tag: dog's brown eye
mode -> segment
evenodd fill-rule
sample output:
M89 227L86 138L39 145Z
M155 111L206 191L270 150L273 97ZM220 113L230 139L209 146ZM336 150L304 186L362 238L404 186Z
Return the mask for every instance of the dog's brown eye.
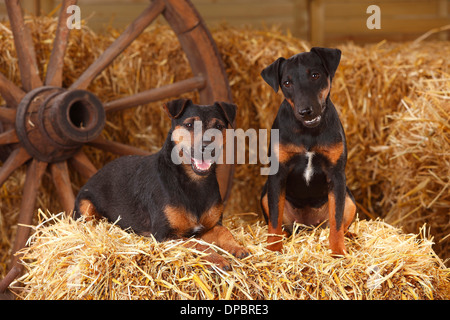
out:
M312 73L311 76L313 79L319 79L320 78L320 74L318 73Z
M185 123L184 122L184 126L187 128L192 128L193 126L193 124L189 122Z
M292 83L293 82L286 80L288 81L284 81L283 83L284 87L288 88L291 87Z
M220 124L216 124L215 128L216 126L216 129L221 130L225 127Z

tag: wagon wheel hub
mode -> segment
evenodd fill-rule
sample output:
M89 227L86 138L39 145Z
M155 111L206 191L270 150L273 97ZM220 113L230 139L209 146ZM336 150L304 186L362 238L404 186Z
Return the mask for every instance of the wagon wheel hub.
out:
M26 94L18 106L16 117L16 129L17 135L23 146L31 156L41 161L52 163L69 159L79 150L82 145L93 140L99 136L105 126L105 113L102 103L94 94L85 90L68 90L61 88L49 86L43 86L35 89Z

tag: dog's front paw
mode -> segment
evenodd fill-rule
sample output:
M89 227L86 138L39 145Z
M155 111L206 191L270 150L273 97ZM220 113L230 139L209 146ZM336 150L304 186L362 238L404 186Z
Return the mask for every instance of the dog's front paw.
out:
M241 246L233 246L229 251L232 255L239 259L242 259L250 255L250 253L248 250Z
M268 244L266 248L272 251L276 251L281 252L283 247L282 241L282 237L280 236L268 236L267 241Z
M230 271L232 268L230 263L223 257L220 254L216 253L212 253L203 258L207 261L210 262L215 265L219 268L225 271Z
M341 245L331 245L330 248L332 252L331 255L334 258L341 258L347 255L348 254L345 248L345 246Z

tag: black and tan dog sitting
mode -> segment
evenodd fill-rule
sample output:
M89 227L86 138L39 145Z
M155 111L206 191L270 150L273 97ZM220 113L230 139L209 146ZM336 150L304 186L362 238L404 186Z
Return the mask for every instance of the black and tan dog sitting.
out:
M127 156L116 159L103 167L81 188L75 202L75 217L82 215L88 218L97 217L104 217L113 222L120 218L117 223L123 229L131 228L135 233L146 236L153 235L157 241L178 238L198 237L209 243L213 243L239 258L247 256L249 252L237 243L228 229L222 225L223 206L216 174L217 165L211 156L212 152L207 147L213 142L223 148L223 142L217 141L203 142L203 133L209 129L220 130L223 134L227 127L233 123L236 115L236 105L220 102L207 106L193 104L191 100L178 99L164 105L166 111L172 121L172 125L162 149L151 156ZM223 257L211 251L207 259L225 269L229 269L230 265ZM180 131L188 134L188 139L174 138L173 134ZM194 133L194 127L201 128L201 132Z
M262 193L261 202L263 213L269 225L268 249L279 251L282 247L281 236L283 227L286 234L292 233L293 222L316 226L325 222L330 226L329 242L333 255L344 255L346 251L344 243L344 236L353 220L356 212L355 200L346 185L345 167L347 158L347 152L345 134L336 110L330 99L331 84L340 61L341 53L339 49L321 48L316 47L307 52L294 55L288 59L280 58L263 70L261 76L277 93L280 87L285 98L280 107L272 128L279 130L279 143L271 145L271 152L275 154L275 161L279 161L279 169L277 173L269 176Z

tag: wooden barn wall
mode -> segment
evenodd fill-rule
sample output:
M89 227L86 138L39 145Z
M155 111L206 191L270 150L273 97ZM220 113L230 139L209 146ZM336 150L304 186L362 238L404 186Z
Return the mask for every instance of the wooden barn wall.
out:
M331 0L191 0L194 4L208 25L212 28L222 23L232 26L249 26L259 28L275 24L301 38L311 41L313 45L328 45L350 40L359 43L376 42L384 39L398 41L414 39L431 29L450 24L450 0L349 0L343 1ZM78 0L81 10L82 18L87 20L90 27L97 31L103 30L109 26L123 28L139 14L148 4L150 0ZM47 14L57 12L56 7L61 1L55 0L22 0L22 5L27 13ZM381 8L381 30L369 30L366 26L366 21L370 14L366 13L367 7L374 4ZM4 0L0 0L0 19L6 19ZM446 31L434 36L439 39L446 40L450 39L450 32Z

